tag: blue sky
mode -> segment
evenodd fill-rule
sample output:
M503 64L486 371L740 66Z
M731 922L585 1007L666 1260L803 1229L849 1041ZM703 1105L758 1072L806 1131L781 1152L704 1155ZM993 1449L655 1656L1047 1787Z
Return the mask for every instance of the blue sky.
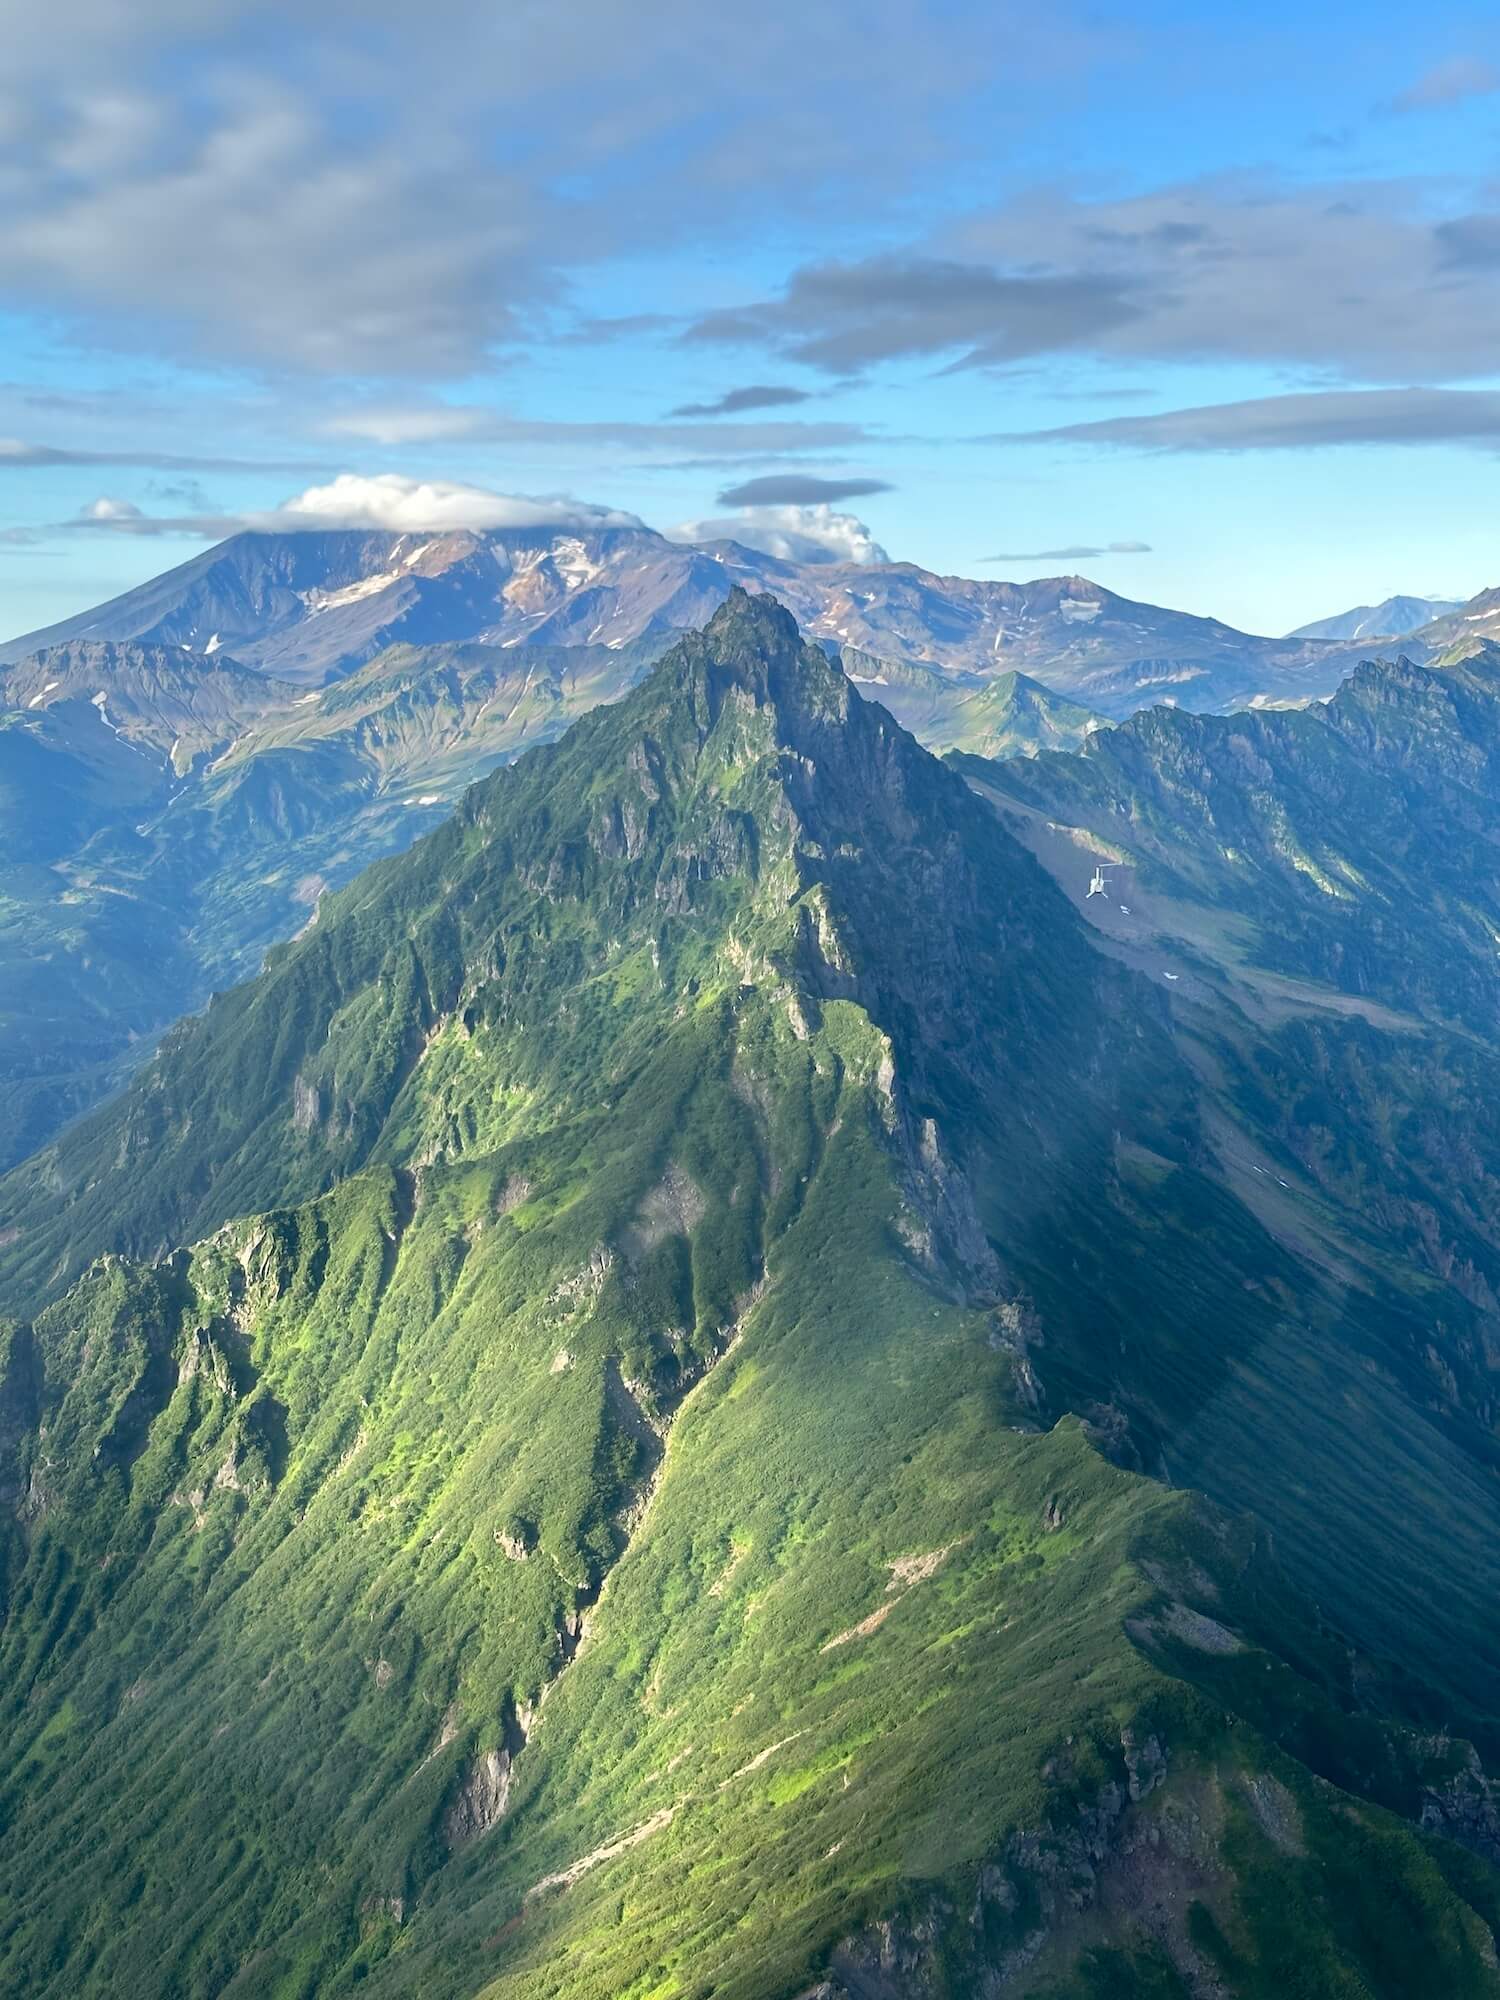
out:
M1462 596L1500 580L1494 489L1500 428L1500 26L1477 9L1264 5L1240 25L1225 9L810 0L713 13L680 0L414 9L390 0L298 10L283 0L157 0L62 0L10 24L0 115L0 625L10 635L68 614L169 566L244 521L296 521L301 493L364 521L423 481L628 511L669 532L728 520L749 539L788 532L960 573L1015 578L1078 570L1124 593L1272 631L1396 591Z

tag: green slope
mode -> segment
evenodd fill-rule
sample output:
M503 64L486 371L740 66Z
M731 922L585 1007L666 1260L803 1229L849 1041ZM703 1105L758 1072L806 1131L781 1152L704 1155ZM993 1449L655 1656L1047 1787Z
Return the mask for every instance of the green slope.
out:
M479 785L442 829L326 900L315 928L180 1032L127 1092L0 1183L7 1331L0 1409L5 1621L0 1637L0 1981L30 1994L743 1996L1030 1993L1316 1995L1493 1994L1500 1877L1485 1859L1494 1507L1472 1439L1393 1366L1422 1285L1397 1265L1385 1306L1363 1312L1242 1197L1213 1146L1220 1113L1151 979L1114 961L993 809L860 696L772 605L739 595L632 695ZM1470 1517L1429 1526L1360 1504L1366 1467L1304 1464L1278 1436L1273 1360L1295 1337L1318 1369L1380 1359L1396 1466L1415 1487L1463 1474ZM1152 1477L1214 1424L1229 1481L1318 1482L1323 1568L1296 1547L1284 1581L1259 1531ZM1366 1564L1445 1641L1467 1620L1462 1660L1377 1616ZM1342 1568L1362 1649L1306 1598Z
M851 679L885 707L927 747L939 752L955 750L986 757L1035 756L1040 750L1076 748L1105 721L1101 715L1014 669L988 678L975 673L946 673L904 661L881 658L846 644L839 649L840 663Z
M0 672L0 1167L23 1157L136 1068L164 1027L258 967L267 949L305 927L324 892L439 823L469 783L531 744L555 737L590 706L619 697L661 648L459 646L391 649L345 681L308 696L233 663L172 648L76 644Z
M470 783L634 686L666 645L661 637L620 647L458 644L392 647L345 679L307 695L234 663L172 647L74 643L0 671L0 1169L23 1157L131 1074L169 1024L258 968L267 949L301 931L324 893L442 822ZM1078 742L1097 718L1018 674L987 682L869 659L848 649L850 666L928 746L1007 756Z
M1365 666L1323 708L1212 719L1158 710L1091 739L1083 754L1004 764L957 761L1093 922L1101 949L1155 982L1172 1007L1179 1047L1198 1077L1205 1140L1224 1180L1314 1283L1249 1370L1226 1382L1169 1451L1170 1472L1274 1521L1283 1551L1345 1625L1375 1645L1390 1627L1409 1661L1486 1701L1499 1660L1487 1546L1497 1463L1495 1378L1500 1287L1500 1209L1493 1169L1500 1076L1496 974L1500 892L1491 857L1500 827L1500 677L1493 657L1473 656L1441 668ZM1473 1584L1435 1596L1422 1580L1423 1565ZM1255 1455L1269 1437L1286 1476L1268 1481ZM1108 893L1087 893L1101 868Z
M196 985L174 900L140 880L143 825L164 808L192 771L293 693L229 661L190 658L179 650L78 643L0 671L0 1165L7 1165L49 1136L66 1117L101 1096Z

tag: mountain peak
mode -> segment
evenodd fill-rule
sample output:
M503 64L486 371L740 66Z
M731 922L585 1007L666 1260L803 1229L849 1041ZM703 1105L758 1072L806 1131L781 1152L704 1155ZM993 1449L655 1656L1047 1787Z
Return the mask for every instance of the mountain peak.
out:
M777 636L783 644L801 647L801 634L792 616L774 597L764 592L751 592L742 585L735 583L705 629L705 635L720 636L737 626L757 627Z
M1471 1166L1495 1151L1485 1122L1427 1136L1432 1100L1488 1107L1495 933L1484 889L1496 791L1452 752L1461 691L1422 668L1371 668L1395 698L1232 720L1155 711L1083 757L978 772L1005 817L845 679L774 598L738 591L625 696L475 785L430 836L320 902L315 923L168 1040L134 1086L0 1182L0 1283L29 1318L0 1322L0 1882L0 1988L46 2000L191 1993L510 1995L638 1993L670 1962L722 1995L871 1992L894 1939L905 1992L977 1993L1023 1963L1064 1993L1080 1940L1122 1940L1111 1991L1142 1996L1126 1948L1248 2000L1294 1949L1314 1990L1485 1992L1494 1883L1444 1833L1493 1848L1490 1710L1494 1678L1493 1212ZM1426 1021L1354 1014L1356 1000L1426 1001L1389 968L1439 969ZM183 1853L225 1890L185 1927ZM1260 916L1279 949L1259 998L1245 931ZM1201 882L1214 906L1175 941L1172 910ZM1263 1526L1277 1529L1299 1597L1262 1563ZM1158 1829L1193 1825L1192 1853L1153 1858ZM1200 1510L1190 1488L1209 1484L1248 1524ZM1015 677L980 694L1058 703ZM1149 976L1178 953L1182 995ZM141 1812L142 1771L172 1776ZM902 684L866 653L862 679Z
M701 678L712 716L716 717L731 689L748 695L757 707L771 706L786 717L815 715L823 721L844 721L848 717L853 690L845 674L822 649L805 641L794 617L775 597L733 586L702 632L686 634L663 658L658 671L667 676L684 673Z
M430 1123L428 1047L462 1020L491 1023L512 1086L555 1095L571 1116L583 1074L596 1097L605 1087L595 1021L579 1040L549 996L578 988L594 1007L626 962L648 969L655 1032L721 984L730 995L780 981L800 1021L823 999L857 1000L892 1041L923 1101L962 1103L974 1075L999 1058L982 1034L986 992L1035 972L1001 946L1044 937L1061 985L1086 989L1081 927L990 812L878 704L866 702L774 598L733 590L704 631L684 635L633 693L581 720L567 736L491 774L434 835L321 905L317 924L271 957L263 973L178 1030L137 1085L61 1138L49 1189L22 1169L0 1195L0 1222L27 1239L14 1268L40 1278L88 1201L92 1244L151 1256L239 1214L304 1197L370 1162L377 1144L402 1165L452 1156L453 1142ZM266 1051L252 1079L226 1080L247 1042ZM919 1023L944 1016L943 1046L928 1050ZM213 1094L235 1104L218 1128L205 1112ZM1028 1019L1056 1014L1052 996L1027 1002ZM146 1187L139 1166L149 1153L160 1167Z
M795 620L779 601L765 592L752 592L735 583L704 629L703 638L719 649L748 641L782 654L801 653L804 642Z

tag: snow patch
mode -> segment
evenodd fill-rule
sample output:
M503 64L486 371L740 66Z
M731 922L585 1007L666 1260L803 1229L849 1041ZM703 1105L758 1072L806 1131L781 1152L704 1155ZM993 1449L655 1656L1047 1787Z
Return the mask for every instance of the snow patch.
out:
M211 656L219 650L222 644L220 634L216 631L210 638L204 649L205 656Z
M91 698L91 704L95 707L101 721L114 735L140 754L144 754L138 745L130 744L123 734L123 730L110 719L107 709L108 696L105 691L99 690Z
M46 684L40 692L32 697L27 704L28 708L34 709L42 702L47 694L55 690L61 684L56 679Z
M1072 598L1062 598L1059 602L1059 612L1064 621L1072 624L1093 622L1101 613L1103 608L1102 602Z
M341 608L383 592L401 580L397 573L381 573L330 592L317 588L298 593L310 615Z
M576 537L559 537L552 545L552 558L555 567L570 589L577 589L601 574L604 566L590 557L582 540Z

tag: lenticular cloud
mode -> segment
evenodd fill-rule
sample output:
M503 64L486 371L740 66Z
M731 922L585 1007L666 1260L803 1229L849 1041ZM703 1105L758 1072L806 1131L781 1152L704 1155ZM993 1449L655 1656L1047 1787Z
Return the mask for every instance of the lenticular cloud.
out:
M343 472L326 485L310 487L253 524L276 530L356 528L400 533L474 531L502 528L640 526L638 518L628 513L563 498L544 498L502 494L462 483L415 479L392 473L367 476Z

